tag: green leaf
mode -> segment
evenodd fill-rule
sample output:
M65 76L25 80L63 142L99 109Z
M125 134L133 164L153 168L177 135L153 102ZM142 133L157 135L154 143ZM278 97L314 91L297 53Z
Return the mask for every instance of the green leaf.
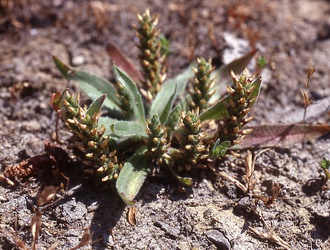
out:
M136 85L128 75L115 65L114 65L113 69L115 78L127 91L128 97L129 95L130 102L133 112L134 120L138 121L144 126L146 122L145 119L145 112L143 104L141 95Z
M186 87L189 81L189 79L193 77L194 75L192 68L194 64L191 64L190 66L181 73L174 78L166 80L161 86L161 88L158 94L159 95L164 96L169 93L172 93L173 89L175 89L175 86L177 86L177 89L176 94L174 100L176 100L176 97L182 97L182 99L184 98L183 94L185 93ZM160 92L165 92L165 94L163 93Z
M330 160L329 160L324 157L323 157L321 161L320 160L320 165L323 170L324 170L324 174L326 175L326 180L329 180L330 178L330 170L329 172L330 164Z
M329 160L324 157L323 157L321 161L320 162L320 167L323 169L329 169L330 167L330 160Z
M132 205L135 203L134 199L139 192L142 186L150 172L151 171L150 166L150 160L144 155L147 150L147 146L143 146L137 150L134 155L130 157L121 170L118 178L116 184L116 188L118 193L123 200L127 205Z
M139 122L131 121L117 121L109 126L112 133L119 137L130 138L138 140L142 138L143 137L147 137L146 130L145 132L145 127L140 124Z
M176 84L173 92L173 89L168 89L164 88L164 91L160 91L157 95L152 104L150 111L149 117L152 117L155 113L159 116L161 124L165 123L170 113L174 100L176 96L177 89L177 85Z
M161 34L158 36L160 43L161 41L161 55L163 55L168 56L170 53L170 41L163 35L165 34Z
M91 74L87 72L72 68L63 63L61 60L54 56L53 55L53 59L57 67L65 78L69 80L73 80L79 82L79 88L87 95L93 100L104 94L108 95L104 102L104 106L108 108L116 111L121 113L120 108L118 105L119 101L116 95L116 90L112 83L101 77Z
M231 144L230 141L226 141L220 142L220 139L218 139L214 144L212 147L211 152L211 156L214 160L221 157L225 155L226 151L227 151Z
M102 95L98 98L92 102L88 109L86 113L87 115L92 116L96 113L99 112L106 97L106 94Z
M325 124L323 125L297 124L278 124L276 125L262 125L251 127L249 127L253 129L252 132L246 135L240 144L234 146L233 148L238 149L256 147L281 147L309 141L319 138L325 135L330 133L330 126Z
M98 125L99 127L103 125L106 129L105 133L103 134L106 135L110 135L112 132L110 128L111 125L119 121L119 120L106 116L102 116L99 118Z
M227 108L227 104L229 100L229 95L227 95L224 97L214 105L200 114L200 118L202 122L203 121L213 119L217 120L220 119L225 119L229 118L229 114ZM254 82L250 84L255 86L255 87L249 98L250 99L256 98L255 99L252 103L252 105L256 102L260 93L261 81L261 77L259 77L254 80Z
M255 98L253 102L251 102L253 106L256 103L260 94L261 84L262 80L261 82L261 78L260 76L256 78L252 84L252 85L256 86L255 87L249 98L250 99L251 99Z
M211 97L210 102L215 102L213 101L219 100L225 91L228 84L231 80L231 71L233 71L237 74L243 71L247 66L255 54L257 50L253 50L244 55L241 57L236 59L228 64L222 66L215 70L212 75L215 79L214 78L215 84L215 90L216 90L215 94Z
M215 119L213 120L219 119L223 119L228 118L229 114L226 106L228 101L230 97L227 95L219 101L214 105L209 108L202 113L201 113L199 117L202 122L206 120Z

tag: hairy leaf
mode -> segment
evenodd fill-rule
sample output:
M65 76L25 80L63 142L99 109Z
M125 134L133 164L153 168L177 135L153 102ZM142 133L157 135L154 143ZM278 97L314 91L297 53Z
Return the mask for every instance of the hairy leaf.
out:
M113 69L115 78L126 90L128 94L133 112L134 118L134 120L138 121L142 124L145 125L145 112L143 104L141 95L136 85L128 75L115 65L114 65Z
M175 86L177 86L177 89L175 97L183 97L182 95L183 95L186 89L186 87L190 78L192 78L194 75L194 71L193 73L192 66L195 64L193 64L191 65L181 73L174 78L169 79L165 81L162 85L160 90L158 94L159 95L165 96L165 94L160 92L171 93L172 93L173 89L175 89ZM175 100L177 98L174 98L174 99Z
M240 144L233 146L238 149L253 147L280 147L310 141L326 135L330 133L330 125L321 125L299 124L291 124L289 125L279 124L277 125L262 125L251 127L253 130L252 132L246 135Z
M106 97L106 94L105 94L103 95L102 95L98 98L92 102L88 109L86 113L87 114L91 116L92 116L98 112L99 112Z
M170 113L174 100L176 96L177 89L177 85L176 84L173 92L173 89L165 91L165 90L158 93L152 104L150 111L149 117L151 117L155 114L158 114L161 123L164 124L166 121Z
M57 67L65 78L69 80L73 80L78 82L81 90L93 100L104 94L108 95L104 102L104 106L110 109L115 110L121 112L118 105L119 101L116 95L116 90L112 83L101 77L91 74L87 72L72 68L63 63L61 60L54 56L53 55L53 59Z
M132 205L135 203L134 200L136 196L139 192L148 175L150 172L150 163L149 159L144 155L147 150L147 146L143 146L136 151L133 156L129 158L127 162L124 165L120 173L116 183L116 188L118 193L123 200L127 205Z
M143 137L147 137L147 135L145 131L145 127L140 124L139 122L131 121L118 121L110 125L110 129L116 136L120 137L136 139L140 139Z

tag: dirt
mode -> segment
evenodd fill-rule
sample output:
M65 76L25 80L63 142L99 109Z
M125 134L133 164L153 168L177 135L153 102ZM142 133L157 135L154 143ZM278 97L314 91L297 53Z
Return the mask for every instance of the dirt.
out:
M261 124L300 123L304 112L300 90L304 85L309 62L316 67L308 90L313 99L313 103L308 110L305 122L313 124L329 124L330 83L330 2L325 0L235 1L88 1L52 0L45 1L27 0L8 7L0 21L0 123L0 171L36 155L44 154L44 141L51 139L55 129L55 114L50 105L51 93L68 88L75 92L80 92L75 83L67 83L57 70L50 56L55 55L64 61L80 68L111 79L111 63L105 49L109 41L117 46L137 64L137 51L132 23L136 23L136 14L148 9L159 16L159 28L171 42L171 53L167 61L168 77L176 75L188 66L192 59L198 57L213 58L214 64L219 65L247 52L254 46L271 63L262 71L263 83L260 97L254 109L253 125ZM275 202L267 207L262 201L243 194L234 184L209 172L203 172L195 179L193 187L182 193L177 184L162 175L155 174L148 179L137 198L136 209L137 224L133 226L128 223L127 216L128 209L116 194L110 183L100 184L92 177L81 171L79 160L74 157L69 134L60 123L60 134L63 141L62 148L72 157L61 170L69 178L68 191L64 194L58 192L57 196L63 198L42 211L42 224L37 249L47 249L52 246L58 249L70 249L79 244L86 228L92 233L92 242L81 249L286 249L330 249L330 190L320 190L319 162L323 156L330 158L329 136L313 142L296 144L285 148L272 148L257 157L255 167L255 192L265 196L272 196L272 184L278 184L281 189ZM15 237L23 240L28 249L33 245L30 224L33 215L37 192L46 181L39 176L34 175L11 186L4 182L0 182L0 249L18 249ZM218 164L217 169L243 182L245 151L241 151L242 158L230 157ZM67 184L66 178L54 175L57 183ZM271 235L277 243L263 239L261 233ZM209 30L212 26L214 39L210 39ZM253 70L256 62L252 62L249 68ZM261 149L254 149L252 153L257 154ZM253 229L258 230L259 236L253 233ZM83 102L89 102L84 95ZM284 245L279 246L280 238Z

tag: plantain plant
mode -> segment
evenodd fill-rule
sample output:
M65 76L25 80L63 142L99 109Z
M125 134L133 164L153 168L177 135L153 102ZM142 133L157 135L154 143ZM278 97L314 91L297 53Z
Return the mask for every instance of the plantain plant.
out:
M245 69L241 75L235 75L231 69L242 71L253 56L254 51L216 70L208 60L198 58L195 65L190 67L175 78L166 80L166 70L165 66L166 54L162 54L160 32L156 28L158 17L151 17L148 10L141 15L138 15L138 26L136 30L139 41L138 47L140 51L139 57L143 79L136 84L118 65L113 65L113 73L116 81L114 84L102 78L80 70L69 67L56 57L52 57L60 71L68 80L78 81L80 87L94 102L88 107L79 105L79 94L76 98L67 90L53 94L52 102L53 106L68 128L77 138L76 146L84 155L82 161L86 167L85 171L101 175L103 181L115 179L117 191L126 204L133 204L135 198L150 172L157 168L168 170L181 184L192 185L192 178L180 176L179 172L197 172L201 169L212 168L214 161L224 156L229 148L239 143L250 130L243 127L253 118L247 115L256 101L260 91L261 77L248 77ZM226 88L228 93L223 96L222 89L228 82L230 74L233 83ZM107 116L101 116L101 105L107 109Z

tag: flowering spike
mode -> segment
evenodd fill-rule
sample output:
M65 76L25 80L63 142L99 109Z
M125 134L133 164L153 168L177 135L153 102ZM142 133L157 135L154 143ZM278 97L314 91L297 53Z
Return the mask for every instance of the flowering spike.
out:
M228 94L228 98L227 103L230 105L227 107L228 113L228 119L224 121L224 124L219 124L217 136L223 141L230 141L232 144L236 144L240 143L244 135L248 133L251 130L244 130L242 129L244 125L251 121L253 117L247 117L247 114L251 111L251 107L254 103L256 101L256 97L252 96L252 94L256 86L252 84L253 78L246 76L247 72L246 68L240 76L236 75L232 71L231 73L233 80L233 86L227 88Z
M160 86L165 79L166 75L164 74L165 70L164 68L165 56L161 54L161 42L159 39L160 30L157 30L156 27L158 23L158 19L156 16L152 17L150 15L150 11L146 10L142 15L138 14L138 19L139 25L136 29L139 39L139 43L138 47L140 51L139 59L142 69L142 73L144 77L143 84L145 90L152 95L144 96L151 98L146 100L150 101L155 97L160 88Z
M211 78L211 73L213 72L213 68L210 59L208 62L204 59L197 58L197 64L198 62L197 68L193 68L193 69L195 76L193 85L190 90L189 93L192 100L189 104L190 111L191 110L195 110L197 107L201 112L207 108L212 105L209 101L213 94L214 94L214 89L213 91L212 87L214 84L213 78Z

